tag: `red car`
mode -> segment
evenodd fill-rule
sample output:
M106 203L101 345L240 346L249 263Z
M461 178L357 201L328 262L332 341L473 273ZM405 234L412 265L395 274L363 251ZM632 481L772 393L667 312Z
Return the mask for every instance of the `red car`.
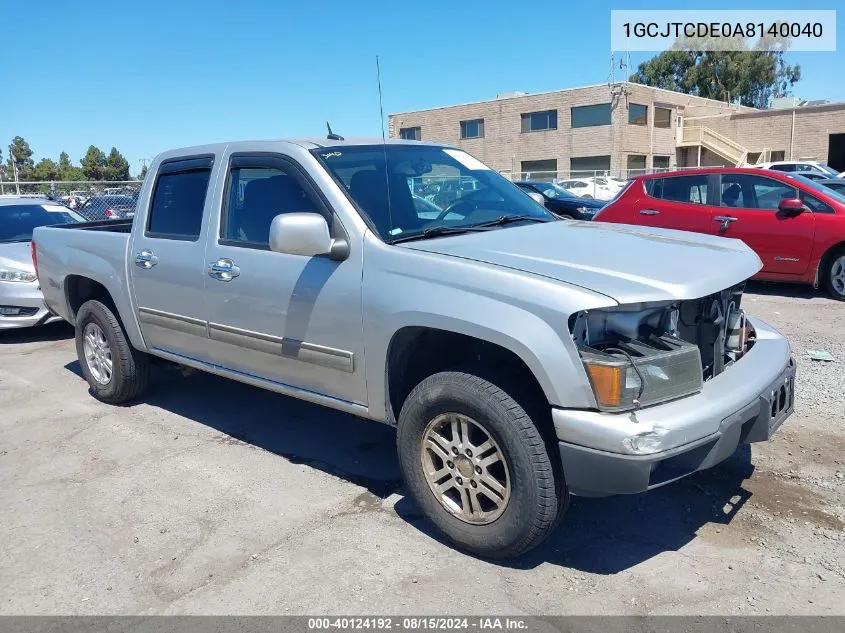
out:
M825 287L832 297L845 302L845 195L805 178L771 170L743 168L700 168L637 177L629 181L625 188L594 217L596 221L641 225L683 230L741 239L757 253L764 264L756 279L804 283Z

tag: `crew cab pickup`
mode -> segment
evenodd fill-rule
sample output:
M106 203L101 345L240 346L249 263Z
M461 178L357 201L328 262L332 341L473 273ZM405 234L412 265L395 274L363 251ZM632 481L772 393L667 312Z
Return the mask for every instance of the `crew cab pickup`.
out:
M571 494L598 496L646 491L721 462L741 444L768 440L793 410L794 367L788 342L770 326L744 314L741 304L744 281L758 272L761 260L739 240L654 228L557 219L524 192L467 153L447 146L407 141L348 141L332 136L324 139L216 144L166 152L155 159L141 189L134 220L37 228L32 252L47 306L75 325L78 357L93 396L114 405L140 397L147 386L150 361L162 359L396 426L399 461L409 491L426 516L457 546L487 557L512 557L537 545L553 529ZM419 212L411 188L449 180L473 186L452 188L436 214Z

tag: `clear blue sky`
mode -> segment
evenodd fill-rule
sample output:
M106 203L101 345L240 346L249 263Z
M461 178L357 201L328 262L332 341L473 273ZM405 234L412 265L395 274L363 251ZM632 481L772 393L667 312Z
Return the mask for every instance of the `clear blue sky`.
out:
M605 82L609 76L610 16L611 8L704 8L691 2L568 1L428 0L421 2L370 0L151 0L129 3L99 0L81 2L0 0L0 140L4 147L18 133L30 142L37 160L66 150L76 165L90 143L107 150L116 145L130 161L133 174L140 169L139 160L169 148L210 141L323 134L327 118L336 132L351 136L380 134L374 55L381 57L385 113L486 99L509 89L536 92ZM845 100L845 36L840 34L837 53L790 53L789 61L801 63L804 78L794 90L800 97ZM742 7L730 2L707 3L706 8L799 8L793 1L757 0ZM838 1L800 2L800 8L836 9ZM845 35L845 9L839 11L837 30ZM633 67L652 54L640 53L631 55Z

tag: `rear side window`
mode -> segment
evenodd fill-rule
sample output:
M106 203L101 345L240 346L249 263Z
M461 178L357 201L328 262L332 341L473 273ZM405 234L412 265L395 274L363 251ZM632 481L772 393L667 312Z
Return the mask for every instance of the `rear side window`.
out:
M197 241L200 237L204 205L211 171L210 163L208 167L196 167L179 170L177 166L172 167L173 171L160 173L155 186L148 222L147 235L155 238Z
M650 197L676 202L696 204L707 204L708 178L706 174L698 174L694 175L660 178L646 181L646 192Z

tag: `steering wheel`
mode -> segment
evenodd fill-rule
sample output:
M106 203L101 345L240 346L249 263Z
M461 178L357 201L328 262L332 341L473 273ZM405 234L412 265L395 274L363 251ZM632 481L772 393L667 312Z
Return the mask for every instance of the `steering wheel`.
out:
M435 220L435 222L442 221L445 217L451 213L456 213L465 217L478 209L478 202L477 202L471 198L478 192L473 192L453 201L439 214ZM462 207L468 207L465 209Z

